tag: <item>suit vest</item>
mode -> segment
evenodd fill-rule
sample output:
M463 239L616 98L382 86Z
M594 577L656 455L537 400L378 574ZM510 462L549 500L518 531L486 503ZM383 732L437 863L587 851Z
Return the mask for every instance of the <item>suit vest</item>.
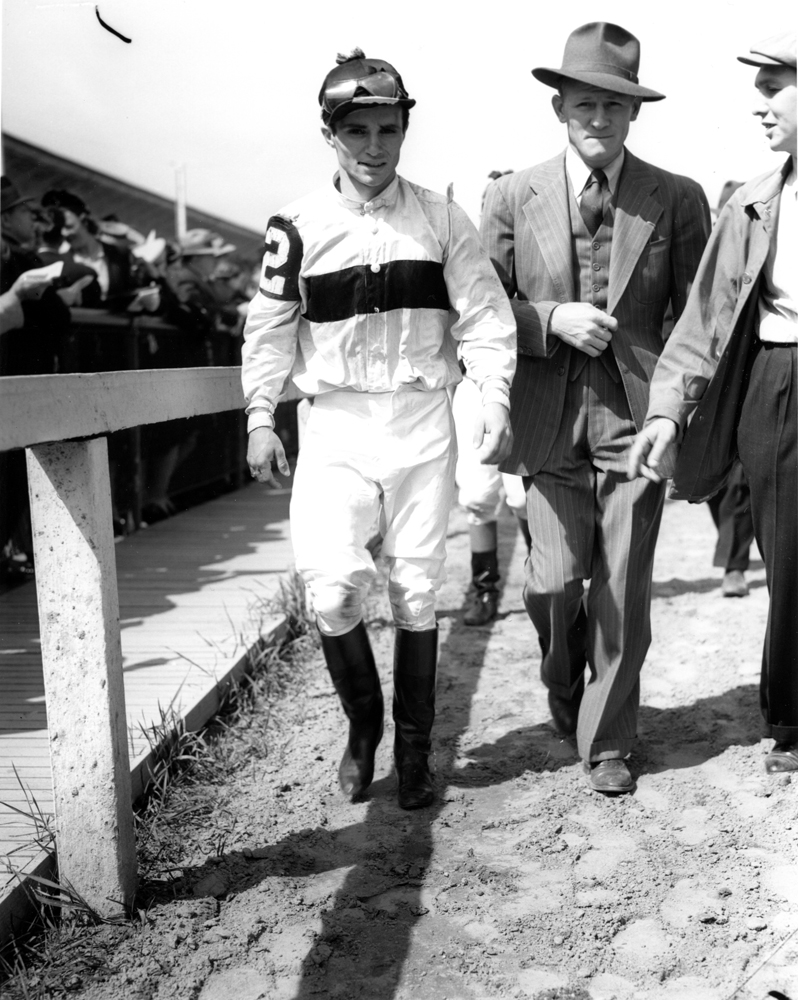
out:
M591 237L569 184L569 199L574 273L577 277L578 301L588 303L604 311L607 307L610 260L611 256L615 207L613 198L595 235ZM569 380L575 380L591 356L582 351L572 348L569 375ZM609 374L616 383L621 379L610 344L599 356Z

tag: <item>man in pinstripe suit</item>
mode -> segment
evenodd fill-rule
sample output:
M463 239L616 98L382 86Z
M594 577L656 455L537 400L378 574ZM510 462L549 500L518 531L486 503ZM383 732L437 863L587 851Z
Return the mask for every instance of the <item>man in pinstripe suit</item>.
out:
M526 568L525 605L538 633L543 656L541 670L556 728L575 737L592 789L618 794L635 788L626 760L636 737L640 671L650 642L650 588L654 552L664 498L664 485L626 478L626 453L645 417L650 378L661 350L663 319L669 302L679 317L710 230L709 207L697 183L642 162L623 146L642 103L664 97L638 84L639 41L622 27L592 22L571 33L560 69L533 69L536 79L558 89L551 102L568 135L568 148L549 162L498 179L489 189L482 219L482 238L512 303L518 329L518 366L510 400L515 446L501 470L525 476L532 552Z

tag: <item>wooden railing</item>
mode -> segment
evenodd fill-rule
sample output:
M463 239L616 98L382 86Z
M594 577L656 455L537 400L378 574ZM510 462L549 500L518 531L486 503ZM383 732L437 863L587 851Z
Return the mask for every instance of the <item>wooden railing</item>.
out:
M26 449L52 776L59 877L73 886L96 911L108 917L132 906L136 887L136 863L119 622L119 614L106 433L179 418L238 409L243 406L239 367L193 368L0 378L0 450Z

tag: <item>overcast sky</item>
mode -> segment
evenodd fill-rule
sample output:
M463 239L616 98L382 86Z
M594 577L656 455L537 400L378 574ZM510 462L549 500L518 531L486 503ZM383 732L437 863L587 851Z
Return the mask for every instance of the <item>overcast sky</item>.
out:
M334 171L334 155L320 137L317 97L321 82L339 52L356 46L396 64L411 95L417 99L400 166L403 176L441 192L453 181L456 197L477 222L481 194L491 169L519 169L554 155L566 141L550 106L551 89L532 79L532 66L558 67L569 31L591 19L619 22L642 40L641 83L667 95L666 101L644 105L627 143L642 158L700 181L713 205L726 179L743 180L776 164L751 113L755 70L735 61L754 42L795 22L795 0L771 0L767 3L679 0L658 4L638 0L480 3L419 0L361 5L304 0L100 0L101 18L133 42L126 44L98 24L94 3L47 0L5 0L3 7L3 129L17 137L166 196L174 197L174 165L186 164L189 204L261 231L269 215L294 198L326 182Z

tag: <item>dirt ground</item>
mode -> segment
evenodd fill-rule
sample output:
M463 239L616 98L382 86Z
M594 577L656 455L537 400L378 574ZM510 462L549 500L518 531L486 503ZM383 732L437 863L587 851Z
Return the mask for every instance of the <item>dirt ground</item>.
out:
M652 648L643 673L638 747L630 762L639 779L636 794L612 798L590 792L572 744L555 736L538 676L539 650L520 598L524 552L510 515L501 524L501 561L506 571L499 620L478 630L462 626L463 597L468 581L468 536L461 511L451 519L448 579L439 600L441 650L435 739L438 799L433 807L412 814L398 810L390 757L393 727L388 723L369 802L350 805L339 794L335 777L346 727L319 657L309 666L303 685L261 717L265 752L242 759L233 779L213 790L214 810L191 813L191 796L209 793L199 784L187 793L184 819L175 833L179 846L178 871L139 924L96 929L62 988L85 1000L310 1000L483 1000L514 997L542 1000L763 1000L770 995L798 999L798 781L765 776L761 762L770 742L760 742L756 681L768 601L761 562L753 562L746 599L722 599L720 570L711 567L715 534L707 509L667 503L655 569ZM392 640L387 601L380 590L371 602L369 627L388 699Z

